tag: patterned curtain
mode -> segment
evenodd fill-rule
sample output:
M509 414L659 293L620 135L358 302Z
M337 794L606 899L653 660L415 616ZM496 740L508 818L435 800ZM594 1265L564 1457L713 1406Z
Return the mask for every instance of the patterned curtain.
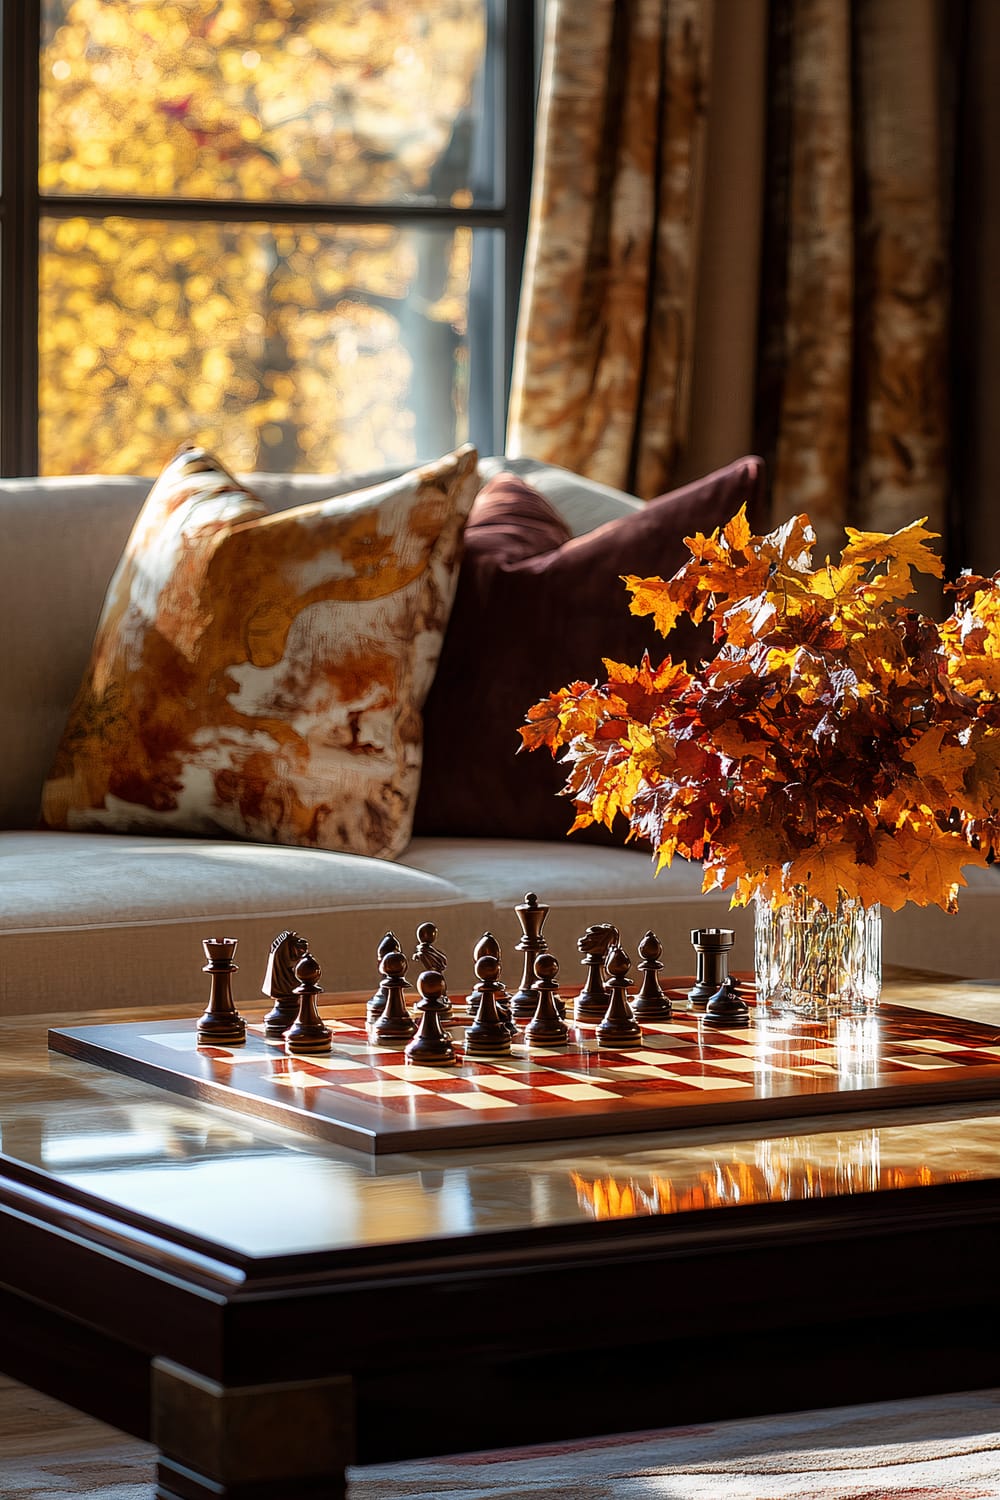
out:
M769 466L777 520L805 509L817 525L819 551L840 551L844 522L889 532L925 514L934 530L944 531L949 484L949 218L947 165L951 144L945 13L941 0L771 0L767 170L758 396L758 440Z
M553 462L648 499L666 490L688 431L711 24L714 0L548 0L535 177L506 450Z
M926 514L935 530L944 531L949 497L952 179L958 82L956 38L967 0L768 0L767 81L750 127L766 112L766 147L760 180L733 182L733 194L756 193L763 201L762 284L748 287L758 327L756 409L745 428L768 462L776 520L805 509L816 522L821 552L840 550L844 523L888 531ZM718 61L738 0L548 0L537 162L510 410L508 452L530 454L648 498L678 482L690 437L692 373L700 346L695 314L704 188L706 128L714 39ZM713 93L710 108L723 112L730 101Z

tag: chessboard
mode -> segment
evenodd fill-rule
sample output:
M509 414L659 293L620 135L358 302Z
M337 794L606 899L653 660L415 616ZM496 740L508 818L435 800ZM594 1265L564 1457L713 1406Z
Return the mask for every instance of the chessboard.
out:
M402 1045L374 1045L361 1000L355 1013L338 1006L328 1021L333 1033L327 1054L296 1057L251 1020L244 1045L200 1045L192 1019L59 1028L49 1032L49 1047L186 1096L288 1126L304 1134L373 1154L564 1139L970 1100L1000 1094L1000 1028L885 1004L870 1012L821 1023L770 1017L757 1010L751 982L741 982L749 1004L749 1022L729 1028L710 1026L688 1000L689 978L660 981L674 1008L670 1019L643 1022L641 1041L612 1048L598 1042L595 1024L569 1022L569 1040L556 1048L533 1048L515 1037L508 1055L471 1060L462 1051L465 1019L451 1025L458 1060L449 1067L416 1065L405 1057Z

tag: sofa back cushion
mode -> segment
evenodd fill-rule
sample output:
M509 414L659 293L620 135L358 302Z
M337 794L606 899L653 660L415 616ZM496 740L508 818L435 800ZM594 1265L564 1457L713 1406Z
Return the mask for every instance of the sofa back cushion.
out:
M465 556L438 672L425 706L424 769L413 829L417 835L551 839L565 836L575 817L573 803L560 794L566 777L547 752L519 753L518 729L532 703L574 680L590 681L603 677L603 658L636 664L646 649L657 663L665 656L699 661L707 644L707 633L682 620L665 641L646 617L632 616L622 574L669 577L688 556L683 538L724 524L745 503L755 525L764 518L764 467L760 459L750 456L647 504L581 486L588 506L611 505L618 518L576 537L521 473L494 476L479 494L466 530ZM615 835L598 826L573 836L595 842L624 841L628 828L621 822Z
M30 828L37 822L41 788L84 673L109 582L153 482L149 477L70 476L0 480L0 718L5 754L0 760L0 828ZM399 468L356 475L259 474L245 477L244 483L273 512L370 486L399 475Z
M0 480L0 727L5 752L0 760L0 828L26 828L37 821L40 789L86 665L105 590L150 485L139 478L77 477Z
M393 857L408 843L420 764L420 709L431 681L453 595L464 523L479 483L474 449L469 448L381 485L269 514L263 502L202 450L183 451L166 469L146 500L109 588L90 661L42 796L47 827L122 832L177 832L238 837Z

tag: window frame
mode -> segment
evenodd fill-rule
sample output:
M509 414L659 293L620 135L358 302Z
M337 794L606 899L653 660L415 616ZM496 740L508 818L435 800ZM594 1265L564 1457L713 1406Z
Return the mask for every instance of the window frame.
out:
M487 118L499 123L497 203L458 209L445 205L386 205L337 202L283 203L272 200L210 200L86 194L42 194L38 187L41 0L0 0L0 343L0 477L34 476L39 472L39 240L41 220L112 216L198 221L341 224L372 223L502 230L504 254L487 259L487 287L474 307L470 296L469 326L470 346L477 326L486 337L489 358L470 359L469 436L484 451L502 451L530 193L534 115L524 100L534 101L538 38L534 0L487 0L487 46L496 50L486 72L488 91L499 91L498 108L486 107Z

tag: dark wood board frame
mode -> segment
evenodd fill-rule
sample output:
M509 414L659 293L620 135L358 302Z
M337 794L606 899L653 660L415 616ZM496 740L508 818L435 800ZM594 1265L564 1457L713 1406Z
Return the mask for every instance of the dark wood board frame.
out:
M1000 1091L1000 1028L885 1004L858 1029L857 1021L755 1025L739 1033L707 1029L697 1011L677 1009L667 1034L647 1027L639 1052L670 1055L672 1076L663 1078L656 1063L596 1049L593 1026L577 1028L575 1045L560 1054L571 1098L552 1097L537 1082L552 1072L547 1052L533 1051L529 1062L516 1042L513 1059L498 1059L504 1076L493 1108L457 1106L447 1095L473 1090L473 1079L497 1074L493 1065L463 1062L424 1081L397 1052L369 1050L359 1019L339 1013L331 1059L354 1071L328 1073L329 1058L293 1059L251 1027L245 1049L197 1048L192 1020L57 1028L49 1031L49 1048L209 1104L221 1105L369 1155L590 1137L682 1127L749 1122L995 1097ZM342 1083L368 1071L380 1080L369 1098ZM389 1084L390 1098L376 1097ZM461 1043L461 1022L453 1034Z

